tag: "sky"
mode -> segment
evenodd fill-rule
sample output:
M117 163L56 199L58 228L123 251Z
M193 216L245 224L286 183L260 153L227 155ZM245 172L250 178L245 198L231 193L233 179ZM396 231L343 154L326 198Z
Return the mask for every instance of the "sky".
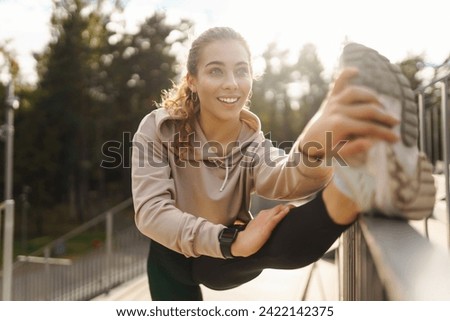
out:
M447 35L450 7L450 1L446 0L366 0L220 0L124 0L127 4L124 14L128 32L135 32L139 24L157 10L165 11L169 19L190 18L196 25L190 36L193 40L201 31L213 26L229 26L234 28L246 38L250 45L256 62L269 42L277 41L280 48L288 49L295 53L306 43L312 43L316 45L319 57L324 65L326 72L331 73L336 66L344 41L354 41L376 49L393 62L398 62L411 55L424 54L427 62L431 64L440 64L450 55L450 42ZM36 81L35 64L32 52L41 52L50 39L49 19L51 14L52 0L0 0L0 44L9 39L8 48L14 50L19 61L23 79L29 82Z

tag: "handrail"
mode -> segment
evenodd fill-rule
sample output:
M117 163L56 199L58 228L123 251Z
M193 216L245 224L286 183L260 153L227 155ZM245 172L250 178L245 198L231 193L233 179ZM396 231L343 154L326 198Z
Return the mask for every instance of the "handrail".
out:
M129 207L132 203L132 198L130 197L108 210L107 210L81 225L67 233L48 243L44 246L27 255L32 256L36 255L45 251L45 249L50 248L65 240L77 235L85 231L99 223L106 220L107 215L113 215Z
M342 266L340 270L340 300L352 301L369 300L375 301L382 300L402 301L411 300L450 300L450 258L444 249L426 239L406 221L383 217L363 216L344 234L341 240L342 244L339 249L342 259L338 260Z
M415 91L418 93L424 92L425 89L434 85L437 83L449 78L450 77L450 73L440 76L433 79L428 83L424 85L418 87Z
M144 272L148 248L148 240L136 229L132 215L124 215L132 205L132 199L128 198L115 206L103 212L77 228L50 242L39 249L25 256L19 256L13 266L14 272L14 279L6 278L0 274L0 286L7 285L12 281L12 296L2 295L0 299L25 301L30 300L87 300L109 291L114 287ZM72 250L82 244L83 248L83 255L72 256Z
M405 221L376 217L366 217L360 220L361 230L368 247L389 300L450 300L450 258L446 252L435 244L431 243Z

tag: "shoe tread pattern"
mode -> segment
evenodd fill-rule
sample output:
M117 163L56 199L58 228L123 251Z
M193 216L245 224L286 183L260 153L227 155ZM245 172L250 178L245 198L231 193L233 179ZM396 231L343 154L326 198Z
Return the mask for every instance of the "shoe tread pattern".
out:
M391 96L400 100L402 104L402 118L400 131L402 140L405 145L409 147L417 145L418 137L418 107L415 99L415 95L410 86L409 80L405 76L397 65L393 64L385 57L381 55L375 50L360 44L354 43L350 43L344 47L343 53L341 57L341 66L348 67L355 67L362 72L352 79L351 83L355 85L365 86L374 89L377 93Z
M398 66L390 63L388 59L372 49L356 43L351 43L345 47L341 56L341 67L355 67L360 70L359 74L352 79L352 84L367 87L381 94L393 97L401 101L401 120L400 129L402 142L405 146L417 148L418 132L418 109L415 99L415 95L411 88L408 80L403 74ZM432 213L435 202L436 189L432 174L433 168L423 153L419 153L415 175L408 175L391 147L387 147L386 152L388 159L388 181L386 181L392 203L377 198L374 193L371 203L373 208L380 210L387 215L415 220L429 217ZM353 176L350 180L354 181L356 187L360 189L367 183L369 174L360 174L361 178L357 179ZM364 198L362 203L366 203L368 199ZM369 204L363 204L362 209ZM359 195L361 192L353 191ZM362 197L358 196L356 200Z
M432 174L433 168L423 153L420 153L417 166L416 175L412 177L406 174L403 167L398 161L392 149L388 147L387 155L390 160L388 168L391 188L395 196L393 198L395 207L403 214L400 216L410 219L422 219L431 215L435 201L436 189Z

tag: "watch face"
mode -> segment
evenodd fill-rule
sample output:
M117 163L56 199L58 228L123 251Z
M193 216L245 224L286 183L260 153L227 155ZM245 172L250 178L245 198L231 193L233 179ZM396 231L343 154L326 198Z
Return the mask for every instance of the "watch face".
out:
M228 239L233 240L236 234L237 234L237 230L235 229L230 228L226 228L222 231L221 238L224 239Z

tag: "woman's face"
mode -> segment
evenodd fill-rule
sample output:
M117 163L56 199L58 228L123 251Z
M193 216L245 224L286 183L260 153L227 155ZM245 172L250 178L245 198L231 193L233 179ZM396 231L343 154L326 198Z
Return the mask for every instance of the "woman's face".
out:
M197 92L199 98L201 115L218 120L223 121L235 119L239 119L240 112L247 100L252 87L252 79L251 68L248 54L244 47L237 40L228 40L226 41L216 41L207 45L201 50L197 68L197 76L187 76L192 91Z

